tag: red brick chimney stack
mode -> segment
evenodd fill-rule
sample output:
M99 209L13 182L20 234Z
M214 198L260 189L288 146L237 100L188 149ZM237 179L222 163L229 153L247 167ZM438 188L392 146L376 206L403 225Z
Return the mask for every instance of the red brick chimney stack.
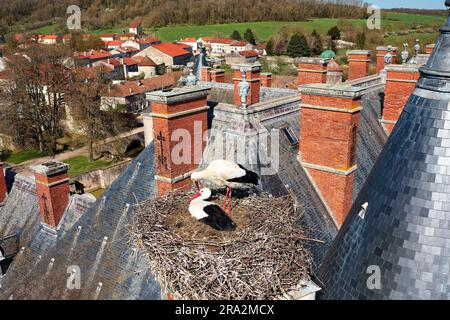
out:
M210 67L202 67L201 70L201 81L210 82L211 80Z
M261 73L261 86L264 87L271 87L272 85L272 73L266 72L265 73Z
M310 178L317 188L327 206L332 213L337 224L342 224L352 204L352 199L356 166L356 154L357 134L361 108L361 89L340 85L333 86L321 84L311 84L299 87L302 96L301 109L300 150L300 159Z
M210 76L211 82L225 83L225 70L221 69L212 69L214 70L210 70Z
M3 163L0 162L0 206L2 206L3 205L7 195L7 187L6 180L5 176Z
M249 93L247 97L247 106L260 102L261 72L262 67L260 63L255 63L253 64L241 64L233 65L232 68L234 71L233 84L234 82L234 104L240 106L241 104L241 98L239 95L238 86L242 79L242 74L241 70L245 70L246 76L246 81L250 83L250 88Z
M319 58L315 58L303 57L299 59L298 72L298 81L299 85L314 83L326 83L327 66L329 62L329 59Z
M377 52L376 59L376 71L377 75L381 70L383 70L385 66L385 62L384 59L388 51L388 47L384 46L380 46L376 48ZM391 53L392 57L391 64L396 64L397 53L398 49L397 47L392 47Z
M368 50L351 50L347 51L349 71L348 76L348 80L353 80L365 77L369 75L370 57L372 52Z
M151 92L146 94L147 98L151 103L153 124L154 152L156 167L157 192L160 196L176 189L186 189L191 187L190 174L197 169L202 157L205 146L204 135L208 128L208 120L207 113L208 109L207 98L210 89L197 86L187 86L166 91Z
M388 133L391 133L405 105L410 95L411 95L415 88L420 75L417 65L391 65L386 67L387 74L383 113L381 122Z
M62 218L69 202L70 190L68 173L69 165L56 161L49 161L39 165L31 167L35 174L36 188L38 199L40 215L42 223L54 229L56 229Z

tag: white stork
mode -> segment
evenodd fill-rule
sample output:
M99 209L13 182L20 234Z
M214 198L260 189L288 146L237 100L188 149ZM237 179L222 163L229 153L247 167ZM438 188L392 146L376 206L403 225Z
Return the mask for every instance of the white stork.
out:
M230 214L232 206L232 188L238 188L244 185L258 185L260 177L256 173L246 169L243 166L232 161L224 160L213 160L205 170L192 173L191 178L199 190L199 180L207 180L220 187L226 186L227 190L223 208Z
M221 207L211 202L204 201L210 198L211 194L211 190L208 188L202 188L200 192L193 197L190 202L189 211L193 217L216 230L223 231L232 231L236 229L236 225L230 218L222 209Z

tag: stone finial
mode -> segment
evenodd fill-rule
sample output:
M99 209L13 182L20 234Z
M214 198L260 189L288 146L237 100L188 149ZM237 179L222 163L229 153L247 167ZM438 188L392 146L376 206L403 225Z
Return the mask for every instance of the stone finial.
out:
M242 80L238 85L238 91L239 95L241 98L241 105L244 110L247 106L247 98L249 93L250 87L250 85L248 81L247 82L246 70L243 68L241 68L240 71L242 74Z
M401 54L403 64L406 64L407 62L408 57L409 59L408 43L404 43L403 46L403 50Z
M193 74L194 63L190 62L187 65L187 66L189 69L189 74L186 78L185 80L185 84L189 86L190 85L196 85L198 81L197 77Z
M415 40L414 51L414 64L417 64L417 57L419 53L420 47L420 40L418 39Z
M392 46L390 44L387 48L387 52L385 56L384 55L384 60L385 66L390 65L392 61L392 53L391 55L392 50Z

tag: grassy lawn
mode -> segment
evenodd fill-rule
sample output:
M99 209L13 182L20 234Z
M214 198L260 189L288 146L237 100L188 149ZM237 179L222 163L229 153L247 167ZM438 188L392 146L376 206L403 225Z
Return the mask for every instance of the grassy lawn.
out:
M403 48L403 43L407 43L411 46L414 43L415 39L419 39L423 50L425 48L425 44L429 44L434 43L436 42L439 36L438 32L434 33L411 33L407 35L403 35L389 36L386 38L386 42L391 44L400 48Z
M38 150L22 150L20 151L14 152L5 156L2 160L13 164L19 164L24 162L30 160L42 157L49 156L51 151L47 151L41 152Z
M100 159L92 162L89 162L88 158L85 156L77 156L63 161L66 163L70 165L69 174L71 177L79 175L88 172L98 169L106 167L112 164L114 162Z

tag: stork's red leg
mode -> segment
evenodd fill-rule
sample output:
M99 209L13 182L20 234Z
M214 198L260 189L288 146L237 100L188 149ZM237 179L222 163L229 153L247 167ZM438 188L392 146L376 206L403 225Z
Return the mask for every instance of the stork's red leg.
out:
M232 207L233 203L232 202L232 188L230 187L229 189L228 198L227 211L226 211L228 215L231 215Z
M223 209L225 212L227 209L227 201L229 193L229 187L227 187L226 190L226 195L224 200Z

